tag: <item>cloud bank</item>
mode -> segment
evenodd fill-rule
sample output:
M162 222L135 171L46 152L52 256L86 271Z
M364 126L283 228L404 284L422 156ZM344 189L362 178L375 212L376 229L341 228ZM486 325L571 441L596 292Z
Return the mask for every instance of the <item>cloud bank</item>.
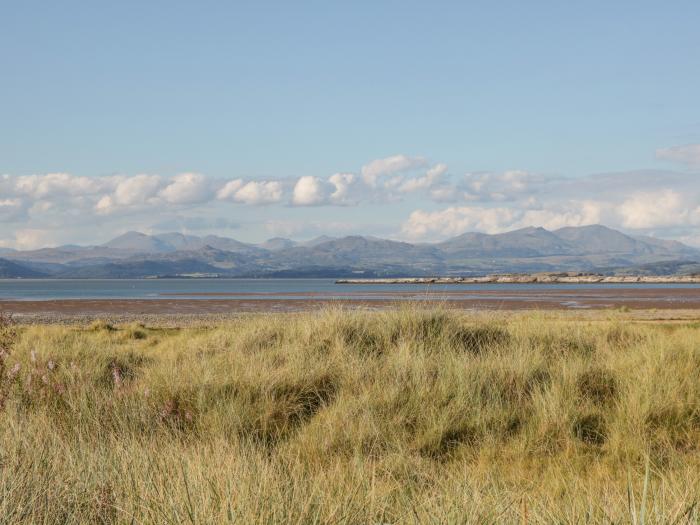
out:
M542 226L549 229L598 223L637 232L682 240L700 245L700 145L686 145L657 150L657 158L682 163L686 171L647 170L593 175L575 178L517 170L453 173L445 162L433 162L421 156L397 155L370 161L356 171L275 179L238 178L220 179L197 173L117 175L90 177L59 173L0 176L0 245L25 248L48 244L59 235L81 226L83 232L98 230L104 236L123 231L126 224L137 229L162 228L169 224L175 229L227 229L245 224L248 232L300 235L328 232L383 234L410 240L436 240L473 230L494 233L527 226ZM374 231L353 231L353 224L366 230L372 223Z

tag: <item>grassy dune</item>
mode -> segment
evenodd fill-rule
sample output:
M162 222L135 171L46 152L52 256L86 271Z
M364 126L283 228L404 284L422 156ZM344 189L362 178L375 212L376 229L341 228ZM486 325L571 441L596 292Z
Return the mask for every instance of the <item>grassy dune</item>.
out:
M0 376L0 523L552 523L683 523L700 521L700 324L628 323L621 314L601 313L599 318L584 320L552 314L469 316L450 311L408 309L373 313L333 310L305 315L253 316L212 328L159 329L98 323L88 328L34 326L3 330Z

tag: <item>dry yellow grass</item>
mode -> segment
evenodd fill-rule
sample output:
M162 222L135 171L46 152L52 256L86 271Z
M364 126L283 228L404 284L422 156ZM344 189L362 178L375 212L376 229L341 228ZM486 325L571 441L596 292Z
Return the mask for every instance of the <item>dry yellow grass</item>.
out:
M620 314L600 313L601 318L576 319L552 314L484 315L409 308L370 313L335 310L303 315L258 315L210 328L161 329L136 325L115 327L99 322L89 327L23 326L14 337L0 338L0 406L0 523L674 523L698 522L700 490L700 325L689 323L626 323Z

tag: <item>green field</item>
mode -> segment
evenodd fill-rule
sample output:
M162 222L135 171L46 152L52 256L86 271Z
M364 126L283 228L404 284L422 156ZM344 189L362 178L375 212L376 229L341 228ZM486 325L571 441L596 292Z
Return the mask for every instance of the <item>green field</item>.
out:
M335 310L307 314L255 315L212 327L165 328L136 326L26 326L4 329L0 367L0 523L555 523L696 523L700 515L700 324L688 322L634 322L624 313L600 313L586 318L554 313L472 315L407 307L402 310L367 312Z

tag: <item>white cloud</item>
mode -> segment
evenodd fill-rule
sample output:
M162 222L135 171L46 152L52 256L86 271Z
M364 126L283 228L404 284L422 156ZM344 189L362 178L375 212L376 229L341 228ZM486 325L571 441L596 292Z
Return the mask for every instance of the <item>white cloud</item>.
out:
M325 204L330 196L335 190L333 185L317 177L311 176L304 176L299 178L294 187L293 193L292 204L299 206L311 206Z
M114 193L116 203L120 205L127 206L144 203L155 196L162 183L162 178L157 175L139 175L132 177L123 179L118 183Z
M411 213L408 219L402 226L401 232L406 238L415 240L447 238L471 231L483 232L493 234L531 226L543 227L550 230L568 226L580 226L599 223L604 205L591 201L583 202L571 202L556 208L547 208L527 209L523 207L488 207L476 206L454 207L432 212L421 210L417 210Z
M7 246L22 250L28 250L51 246L51 242L53 238L52 232L48 230L27 228L15 231L14 234L14 239L10 242L4 242L3 244Z
M700 166L700 144L685 144L687 145L676 146L658 149L656 152L656 157L661 160L666 160L692 166Z
M216 197L220 200L228 200L239 203L250 205L262 205L276 203L281 201L283 196L283 186L280 182L274 181L252 181L246 182L241 179L237 179L228 182L218 191Z
M354 173L336 173L326 179L312 176L304 176L299 178L294 187L292 197L292 204L296 206L336 205L341 206L356 205L359 201L371 197L362 186L361 181Z
M375 215L382 224L374 224L375 232L395 235L399 223L404 237L428 240L473 230L492 233L532 225L554 229L562 226L600 223L634 232L680 239L697 239L700 225L700 186L697 172L646 170L571 178L538 174L522 170L452 174L444 163L428 164L424 157L397 155L369 162L356 172L271 180L232 179L222 180L195 173L168 175L141 174L89 177L60 173L16 176L0 174L0 234L7 243L29 246L38 241L40 231L53 231L53 241L66 232L124 228L124 221L136 228L141 224L152 224L155 217L219 215L234 224L257 224L257 228L264 229L267 220L275 217L279 231L304 217L304 233L317 213L318 235L331 228L321 218L320 212L277 207L273 205L290 204L294 207L343 206L333 214L347 225ZM699 144L659 150L658 157L694 163ZM273 206L269 212L239 211L239 206ZM419 202L418 209L405 219L406 202ZM15 239L16 227L21 220L23 233ZM80 241L65 235L65 242ZM435 209L435 203L443 203L444 209ZM362 206L362 210L352 210L350 206Z
M434 190L436 197L444 197L445 189L438 191L438 186L445 186L446 165L437 163L421 175L410 175L405 172L426 166L425 158L402 155L371 161L361 171L377 184L373 186L368 185L363 175L354 173L336 173L327 177L305 176L294 181L218 180L196 173L184 173L168 176L141 174L133 176L117 175L94 177L75 176L65 173L20 176L0 175L0 197L7 202L3 205L1 219L7 222L12 217L21 217L23 213L35 218L52 213L55 217L63 211L73 215L92 213L102 217L132 215L148 211L154 213L174 212L181 208L202 205L219 199L252 206L278 203L287 200L297 206L329 205L350 206L364 202L377 203L391 203L402 199L405 194L423 192L429 197Z
M372 187L376 186L378 179L383 176L390 175L422 167L426 165L426 160L422 157L412 157L404 155L396 155L385 158L374 160L362 167L361 172L364 181L368 186Z
M282 198L282 186L279 182L273 181L268 182L250 181L238 189L235 193L233 199L236 202L252 205L256 205L269 204L279 202Z
M585 202L572 204L570 208L556 210L546 209L540 209L526 210L522 215L517 222L512 225L512 228L523 228L529 226L539 226L549 230L555 230L563 227L572 226L582 226L600 223L604 206L599 203L589 201Z
M116 184L112 193L101 197L95 205L95 209L98 213L105 214L111 213L126 208L137 206L143 206L152 202L162 185L162 178L156 175L138 175L131 177L115 177L112 179Z
M333 185L335 189L330 196L331 201L338 204L351 204L353 186L357 183L357 177L351 173L336 173L329 178L329 182Z
M217 198L221 200L233 200L237 191L244 185L244 181L241 179L236 179L228 182L221 188L217 191Z
M86 177L78 177L65 173L51 173L44 175L33 175L17 177L14 183L14 189L17 194L24 195L33 199L54 198L58 196L77 196L92 195L99 192L106 186L105 179Z
M429 189L438 183L447 171L447 165L440 163L429 169L424 176L411 178L404 181L399 187L399 191L402 193L409 193L421 190Z
M635 229L653 228L665 226L670 226L684 223L691 213L679 192L669 189L659 192L637 193L620 204L619 211L623 226Z
M420 210L413 211L402 227L402 233L409 239L443 238L457 235L474 230L490 233L494 233L502 231L515 220L515 211L508 208L451 207L443 210L431 212Z
M159 196L169 203L176 204L190 204L203 202L209 200L213 193L212 183L204 175L196 173L183 173L173 177L168 185L159 192Z

